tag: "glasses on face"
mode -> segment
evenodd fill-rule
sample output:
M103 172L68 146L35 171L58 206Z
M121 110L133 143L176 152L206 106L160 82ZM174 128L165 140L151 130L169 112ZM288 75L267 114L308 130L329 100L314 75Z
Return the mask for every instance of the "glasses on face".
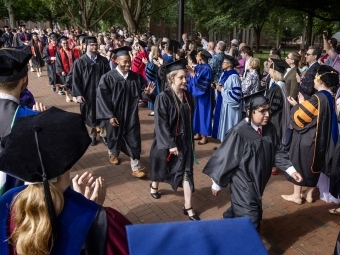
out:
M255 111L262 113L260 114L265 115L267 112L270 116L271 112L271 111L268 107L268 109L257 110Z

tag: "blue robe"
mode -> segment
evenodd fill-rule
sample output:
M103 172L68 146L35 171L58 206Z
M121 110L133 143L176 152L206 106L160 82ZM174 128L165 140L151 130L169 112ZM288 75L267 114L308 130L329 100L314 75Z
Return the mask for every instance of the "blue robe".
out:
M155 88L155 89L153 92L153 93L156 97L160 92L159 80L158 75L158 66L151 62L149 62L146 66L146 73L147 83L154 82ZM153 111L154 109L154 105L152 102L148 101L148 108Z
M241 81L239 76L235 70L230 70L230 74L224 84L221 92L223 100L220 115L218 130L218 139L223 142L226 133L234 126L239 123L242 117L242 105L240 99L242 96L242 90Z
M218 132L220 120L220 115L223 99L221 94L222 93L216 90L217 91L217 95L215 109L214 117L212 134L212 138L217 139L218 139ZM221 86L224 86L224 84L230 75L234 74L238 74L236 70L225 70L221 75L218 82Z
M192 93L193 96L196 100L196 105L194 115L194 122L193 126L194 128L194 132L205 136L210 136L212 131L211 122L211 117L212 113L211 108L211 87L210 85L212 81L212 71L209 64L200 64L195 67L194 72L194 77L189 77L188 82L188 91Z

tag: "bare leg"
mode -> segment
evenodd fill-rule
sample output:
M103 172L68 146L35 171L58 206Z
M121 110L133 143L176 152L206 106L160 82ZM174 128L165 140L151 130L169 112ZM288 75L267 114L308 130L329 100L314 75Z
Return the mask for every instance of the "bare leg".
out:
M184 180L183 181L184 197L185 202L184 205L185 209L191 208L192 207L191 204L192 192L190 188L189 182ZM193 216L194 214L193 210L189 210L187 211L189 216Z
M203 145L204 144L208 142L208 140L207 136L202 135L201 137L202 137L200 141Z
M294 190L293 194L289 195L281 195L283 199L299 204L303 203L302 202L301 196L301 192L302 186L299 186L294 184L293 187L294 185Z
M306 198L306 201L310 203L314 202L313 201L313 199L312 194L315 188L316 187L308 187L305 194Z

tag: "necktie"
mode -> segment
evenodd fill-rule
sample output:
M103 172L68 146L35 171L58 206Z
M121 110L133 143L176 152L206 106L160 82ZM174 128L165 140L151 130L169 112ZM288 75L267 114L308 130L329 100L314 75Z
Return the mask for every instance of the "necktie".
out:
M262 136L262 132L260 128L258 128L257 133L261 136Z

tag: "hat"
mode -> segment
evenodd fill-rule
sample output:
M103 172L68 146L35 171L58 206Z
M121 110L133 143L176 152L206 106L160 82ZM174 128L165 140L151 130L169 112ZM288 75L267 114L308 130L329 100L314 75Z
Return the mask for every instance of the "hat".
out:
M35 134L37 134L39 148L47 179L49 180L61 175L67 171L80 159L87 149L91 141L89 137L81 115L64 111L55 107L53 107L35 116L31 116L17 119L12 129L10 134L3 139L4 149L0 155L0 170L10 175L27 182L43 182L43 172L39 156ZM20 162L18 162L18 155L20 155Z
M144 41L139 40L138 42L140 46L142 46L144 48L148 47L147 46Z
M76 38L82 42L82 41L84 38L85 37L88 35L84 34L79 34L81 35L76 35Z
M97 38L93 36L85 36L84 38L83 36L82 42L86 44L95 43L97 43Z
M53 32L48 35L51 39L57 39L59 37L58 34L57 34Z
M200 56L206 59L207 60L211 58L212 58L212 56L208 51L204 50L202 51L201 51L197 54Z
M124 47L120 47L112 50L112 51L115 55L114 57L115 59L120 56L130 56L129 52L133 49L132 48L127 46L122 46Z
M2 27L4 28L8 28L10 27L6 25L4 26Z
M279 59L269 58L273 61L272 62L270 66L270 68L275 70L281 73L284 73L285 69L290 67L286 62L286 61Z
M157 254L168 255L177 254L181 255L188 254L211 255L239 254L266 255L268 254L263 244L259 235L256 231L250 219L246 217L240 218L211 220L188 222L174 222L150 224L139 224L126 226L129 251L129 255L138 255Z
M5 82L10 82L19 80L27 75L28 69L27 64L33 55L27 51L27 46L19 46L21 47L5 48L0 49L0 82L4 83Z
M168 74L174 71L179 70L186 70L186 66L185 61L182 60L184 59L180 59L165 66L166 70L167 75Z
M326 65L321 65L318 70L317 73L316 79L319 81L320 80L325 83L328 87L333 87L339 85L339 72L330 66Z
M263 106L264 105L269 104L269 99L263 95L266 90L261 90L250 95L240 98L240 100L243 99L245 103L245 109L249 109L249 110L259 106Z
M43 182L45 198L52 227L54 241L58 239L58 230L57 219L50 190L48 181L63 174L67 171L80 159L87 149L91 141L81 115L74 113L70 113L54 107L35 116L30 116L16 120L10 134L4 138L2 144L4 148L0 156L0 170L19 179L29 182ZM18 161L18 155L20 155L20 161Z
M234 39L230 41L232 42L230 43L237 45L238 45L238 40Z
M64 36L62 36L58 38L58 42L61 43L63 41L68 41L68 37Z
M234 68L238 66L239 64L238 60L235 58L229 55L225 54L224 57L226 59L232 64Z

